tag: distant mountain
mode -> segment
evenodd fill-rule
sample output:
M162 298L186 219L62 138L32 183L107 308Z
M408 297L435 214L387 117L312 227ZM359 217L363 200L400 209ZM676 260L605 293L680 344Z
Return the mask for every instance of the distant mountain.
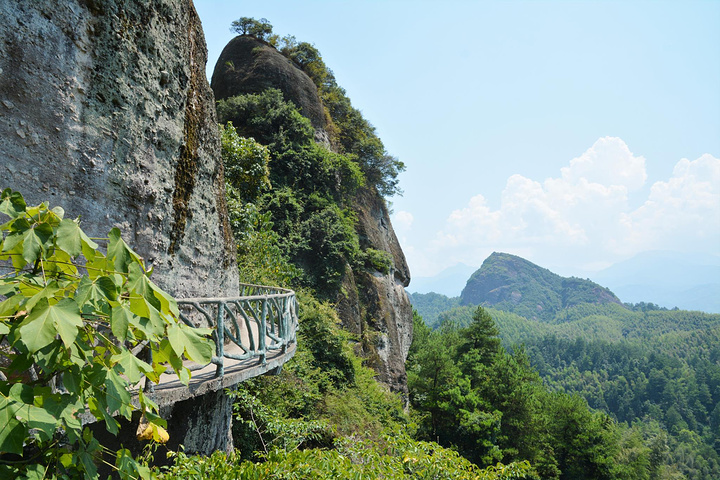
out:
M711 255L665 251L643 252L630 259L616 264L592 275L593 280L608 286L625 302L636 303L641 301L654 303L662 307L671 308L676 307L687 310L698 310L713 313L720 313L720 257Z
M458 297L470 275L478 268L459 263L450 267L431 277L413 277L409 286L408 291L416 293L428 293L433 292L442 294L451 297Z
M461 305L485 305L515 313L527 318L551 321L559 311L565 308L584 303L595 304L615 303L622 306L620 299L611 291L591 281L573 277L568 278L560 276L520 257L504 253L495 252L484 261L480 269L472 274L461 294Z

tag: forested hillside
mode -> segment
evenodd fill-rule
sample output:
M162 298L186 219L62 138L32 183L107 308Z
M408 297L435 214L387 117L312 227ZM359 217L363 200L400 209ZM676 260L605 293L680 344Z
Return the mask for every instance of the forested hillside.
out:
M527 318L502 308L507 304L500 303L485 310L494 320L504 347L523 356L552 391L580 395L593 410L606 412L619 423L622 438L633 438L638 450L650 449L655 478L683 478L714 479L720 474L720 315L688 311L663 309L651 304L620 305L616 303L581 303L558 309L554 316ZM437 332L453 332L473 324L477 306L458 304L460 299L433 294L411 294L411 301L420 314L427 314ZM544 271L539 279L532 279L529 285L538 284L551 272Z
M486 305L513 312L528 318L536 318L547 321L551 320L562 309L585 303L622 303L611 291L591 281L578 278L564 278L517 256L495 252L484 261L481 267L469 279L460 296L461 305Z

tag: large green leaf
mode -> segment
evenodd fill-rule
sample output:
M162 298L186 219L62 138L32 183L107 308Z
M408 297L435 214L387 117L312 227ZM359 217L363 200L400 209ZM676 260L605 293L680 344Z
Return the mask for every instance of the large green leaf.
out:
M84 253L87 260L85 266L87 270L89 278L93 279L99 276L106 275L108 272L108 261L107 257L98 251L94 251L90 253L92 254Z
M71 299L67 298L60 301L57 305L53 306L53 310L56 314L56 324L57 330L65 346L69 348L73 344L78 333L78 329L83 326L83 321L76 303Z
M133 320L134 315L127 305L121 304L112 308L111 323L111 328L113 333L120 341L124 341L126 339L129 326Z
M127 380L124 379L113 369L108 370L105 382L107 405L110 413L114 415L115 411L129 419L132 412L131 403L131 397L127 390L128 385Z
M126 273L128 273L129 266L133 264L139 264L141 261L140 257L122 240L119 229L113 228L108 235L109 240L107 252L108 261L111 261L114 266L115 271Z
M76 257L82 253L81 230L79 226L74 220L65 219L61 221L57 231L56 245L71 256Z
M8 188L6 188L2 193L2 200L0 203L0 212L4 213L12 218L15 218L24 213L27 207L26 203L19 192L15 192Z
M111 357L111 361L119 364L123 370L123 372L131 384L134 384L141 380L145 374L152 371L151 365L141 360L135 356L128 350L124 350L124 351Z
M33 353L50 344L58 333L66 347L70 347L78 333L78 328L82 326L82 321L76 303L71 299L66 298L54 305L49 305L47 299L41 299L19 328L21 342Z
M49 239L52 235L52 229L48 224L42 223L38 223L23 233L22 250L22 256L27 263L34 263L40 256Z
M116 300L118 294L116 285L111 277L107 276L99 276L92 279L85 276L80 281L75 297L76 303L80 306L89 303L95 306L98 310L102 310L102 304Z
M160 311L165 314L170 313L176 318L179 318L179 311L178 307L177 302L174 297L165 292L152 282L149 282L155 297L159 300L160 304Z
M27 426L19 421L16 417L17 412L24 404L0 393L0 451L9 453L22 454L24 441L27 435Z
M69 219L65 219L60 222L57 232L57 236L56 245L71 256L76 257L82 253L87 259L93 257L92 252L98 248L98 245L85 234L79 226L78 222Z
M34 353L48 345L54 340L57 333L56 322L49 305L47 299L41 299L27 318L23 322L19 330L20 336L20 340L28 349L30 353Z
M56 281L52 281L41 288L38 286L33 286L25 285L21 290L25 297L30 297L24 305L25 310L30 312L40 300L45 299L50 303L54 303L53 300L56 294L60 289Z
M199 335L196 330L181 323L174 323L168 327L168 339L175 353L180 356L185 352L188 358L198 363L209 363L212 358L214 350L214 345L212 341Z
M21 295L13 295L8 298L0 303L0 317L8 317L14 315L18 310L19 306L24 299L25 301L25 297Z
M157 297L155 292L158 291L162 292L148 279L141 267L137 264L131 264L128 269L128 283L127 287L132 293L141 295L156 309L161 311L161 300Z

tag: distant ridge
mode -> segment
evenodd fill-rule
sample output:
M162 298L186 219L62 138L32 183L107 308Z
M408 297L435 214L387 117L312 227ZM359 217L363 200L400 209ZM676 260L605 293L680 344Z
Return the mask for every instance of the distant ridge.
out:
M614 303L622 306L620 299L611 291L589 280L572 277L563 277L520 257L511 254L494 252L485 260L480 268L472 274L461 294L461 305L485 305L512 312L530 319L534 318L545 321L551 321L559 311L565 308L584 303L599 304Z

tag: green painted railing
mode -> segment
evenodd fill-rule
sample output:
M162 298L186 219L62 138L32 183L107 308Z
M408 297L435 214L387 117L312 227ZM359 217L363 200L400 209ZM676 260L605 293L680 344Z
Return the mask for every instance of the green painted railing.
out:
M277 287L246 284L241 284L239 297L177 299L181 320L190 327L212 327L216 351L210 362L216 366L215 378L222 378L225 374L225 359L240 361L256 358L261 365L265 365L267 356L274 352L285 353L290 345L295 342L298 323L296 295L294 291ZM144 389L147 393L155 391L155 384L147 380ZM204 369L207 365L191 365L190 370Z
M216 347L216 353L211 362L217 366L216 377L222 377L224 373L225 359L242 360L257 358L260 363L265 364L268 353L275 350L286 351L289 344L295 342L298 322L296 297L294 291L277 287L245 284L240 284L240 296L221 298L189 298L177 300L182 321L191 327L214 327L213 336ZM233 343L240 349L231 349L234 353L227 350Z
M216 377L224 376L224 359L243 360L255 358L265 365L267 353L274 350L286 351L289 344L295 342L298 322L296 297L294 291L277 287L245 284L240 284L240 296L224 298L197 298L177 299L181 320L191 327L212 327L217 352L211 362L217 366ZM230 353L227 348L231 344L238 346L241 353Z

